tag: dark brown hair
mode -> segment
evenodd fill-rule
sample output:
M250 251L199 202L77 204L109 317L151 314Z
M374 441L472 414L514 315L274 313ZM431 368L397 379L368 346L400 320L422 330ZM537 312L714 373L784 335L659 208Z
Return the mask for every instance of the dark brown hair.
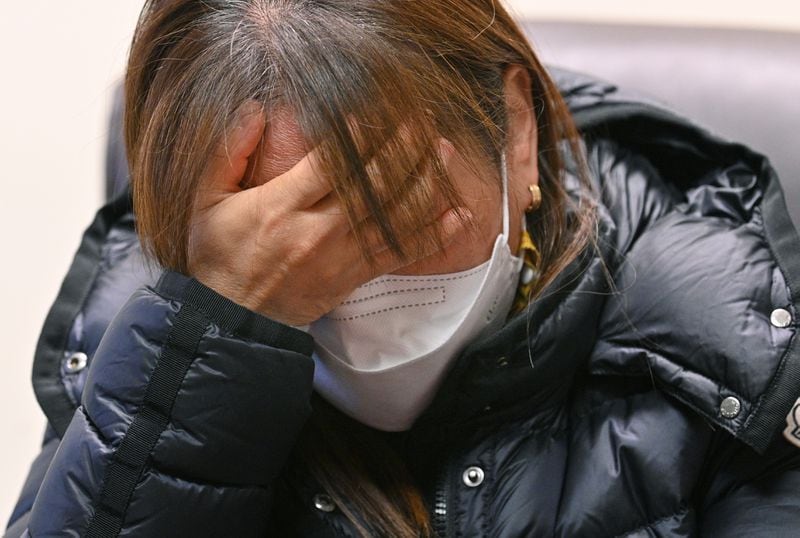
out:
M263 104L265 112L282 105L291 108L309 145L320 149L322 169L351 219L359 204L370 209L388 246L403 257L411 254L398 240L399 230L413 228L430 205L434 189L455 206L460 199L436 152L436 141L444 136L476 170L489 161L497 167L505 139L506 114L503 87L504 70L511 64L523 65L530 73L537 126L540 183L543 201L530 231L541 252L540 275L533 294L541 292L592 240L596 221L592 203L575 203L563 185L565 151L585 170L578 134L558 90L535 55L520 28L496 0L152 0L145 3L133 41L126 78L125 132L138 230L145 253L164 267L187 273L188 239L193 205L206 156L222 142L240 106L253 99ZM322 419L316 410L297 449L312 471L363 535L422 536L432 535L425 506L398 458L376 437L364 429L357 442L338 429L335 415ZM578 174L584 193L591 191L587 174ZM383 202L395 200L391 219ZM439 238L420 235L419 245ZM409 179L409 169L420 171Z

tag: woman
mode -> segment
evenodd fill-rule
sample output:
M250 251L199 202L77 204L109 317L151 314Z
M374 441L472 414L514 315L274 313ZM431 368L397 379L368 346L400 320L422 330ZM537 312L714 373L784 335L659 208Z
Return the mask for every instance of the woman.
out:
M507 13L492 1L261 0L228 2L174 0L147 2L134 39L126 81L126 136L136 225L143 252L164 271L148 273L140 263L129 201L125 197L103 209L88 233L43 330L33 380L51 427L8 531L9 536L777 536L794 534L800 510L800 446L792 422L800 372L796 324L800 242L788 219L776 177L764 159L741 146L725 143L671 115L575 75L564 74L556 87ZM585 132L579 139L570 113Z

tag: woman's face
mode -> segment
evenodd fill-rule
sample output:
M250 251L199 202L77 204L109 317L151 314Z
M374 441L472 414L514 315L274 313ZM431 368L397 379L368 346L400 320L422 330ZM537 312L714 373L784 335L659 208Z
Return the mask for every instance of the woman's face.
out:
M442 251L397 270L396 274L417 275L451 273L472 268L489 259L497 236L502 230L503 211L500 172L488 163L480 173L481 177L467 167L465 162L457 155L449 160L449 171L465 205L472 213L475 225L473 230L449 244ZM521 220L525 209L530 203L529 186L538 182L538 172L536 166L536 135L532 111L530 81L526 70L512 65L505 74L506 98L509 114L509 141L506 149L509 183L509 245L512 253L516 254L520 239ZM305 156L308 150L299 127L288 109L272 110L266 129L259 173L255 175L261 184L286 172Z

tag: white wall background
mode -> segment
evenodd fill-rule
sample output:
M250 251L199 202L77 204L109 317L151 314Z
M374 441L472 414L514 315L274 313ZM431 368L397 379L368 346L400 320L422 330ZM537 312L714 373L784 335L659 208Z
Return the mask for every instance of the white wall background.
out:
M0 342L4 343L0 361L0 526L4 528L30 463L36 453L44 422L33 395L30 380L31 362L39 330L84 230L102 199L103 144L110 89L121 74L128 44L142 0L83 0L79 2L60 2L53 0L0 1L0 122L0 249ZM800 31L800 8L795 0L763 0L756 2L737 0L674 0L668 3L649 3L632 0L508 0L518 15L557 19L753 27Z

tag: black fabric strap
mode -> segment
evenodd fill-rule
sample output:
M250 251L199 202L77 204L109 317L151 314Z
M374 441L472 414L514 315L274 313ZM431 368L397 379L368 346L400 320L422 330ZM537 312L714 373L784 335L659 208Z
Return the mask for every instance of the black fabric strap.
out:
M95 513L85 534L86 538L103 538L116 537L120 532L131 496L146 466L150 453L167 425L175 399L185 376L195 356L198 344L211 321L192 305L184 304L179 311L148 384L143 402L106 469L102 489L96 502Z
M240 305L211 289L195 279L174 271L164 270L154 290L160 295L177 300L182 303L191 305L203 313L226 333L269 346L296 352L310 356L313 350L313 338L307 333L263 316Z
M783 195L773 170L769 168L763 172L770 178L761 207L767 239L789 287L794 310L793 323L795 332L778 369L768 389L759 400L755 411L744 425L744 439L762 454L769 446L777 432L782 429L793 404L800 395L800 347L797 318L800 313L800 238L790 219ZM789 305L774 305L784 307Z

